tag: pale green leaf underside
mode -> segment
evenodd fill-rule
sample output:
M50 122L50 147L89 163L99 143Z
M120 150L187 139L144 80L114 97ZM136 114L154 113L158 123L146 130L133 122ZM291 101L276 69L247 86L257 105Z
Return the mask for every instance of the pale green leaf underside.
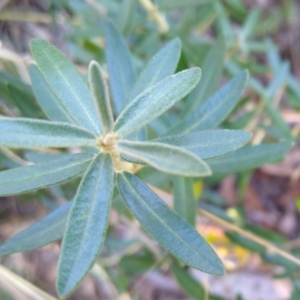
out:
M166 77L173 74L176 69L177 64L180 57L181 47L181 41L177 38L171 41L162 48L150 61L145 68L141 73L135 83L132 89L128 98L129 102L130 102L142 92Z
M33 250L39 248L56 241L62 239L68 214L70 208L72 204L72 201L66 203L46 216L29 227L23 231L17 234L8 240L0 246L0 254L9 254Z
M69 61L67 57L54 46L46 41L39 39L33 39L30 44L31 52L37 63L39 69L48 83L59 99L65 110L69 112L72 117L80 126L88 129L96 134L101 134L101 127L93 100L86 84L81 75L73 64Z
M108 223L108 218L114 186L113 181L114 175L113 164L110 156L101 154L93 161L82 180L74 200L73 206L70 211L63 240L61 253L59 263L57 287L60 296L65 297L71 293L79 284L92 266L99 252L101 246L104 240Z
M101 67L96 61L92 61L89 66L89 83L92 95L97 107L98 107L98 111L104 132L105 133L109 132L112 130L114 122L110 101L109 96L108 87L103 75Z
M106 30L106 44L105 51L106 57L109 76L110 85L114 101L115 107L116 112L119 113L124 105L126 100L133 85L135 81L136 76L134 67L129 50L123 37L119 31L116 27L112 22L108 22Z
M189 133L182 135L177 135L164 137L153 140L155 142L159 142L176 146L184 148L189 151L192 152L199 157L203 159L207 159L227 154L231 152L235 151L245 145L252 137L251 133L245 131L239 130L210 130L206 131L200 131Z
M29 149L45 147L65 147L86 146L90 146L95 144L96 137L90 132L82 128L70 124L34 119L0 117L0 146L15 148L29 148Z
M224 275L224 268L221 261L213 250L194 228L181 218L164 203L156 194L152 192L148 186L141 181L135 176L127 173L118 175L118 185L121 195L131 211L141 224L158 243L168 251L186 264L192 267L211 274L220 275Z
M12 169L0 172L0 196L17 194L27 192L62 182L79 174L87 168L94 156L91 154L71 154L60 158L43 163L22 167Z
M224 38L220 37L212 47L210 51L206 57L204 62L201 67L203 75L201 80L195 88L189 95L187 99L187 103L185 107L184 116L186 116L191 113L195 111L198 107L212 95L216 88L221 76L223 68L223 63L226 51Z
M39 104L46 115L50 120L62 122L75 123L76 125L76 122L68 112L64 108L57 97L44 78L42 74L39 70L37 66L33 65L30 65L29 70L32 86L35 95Z
M148 89L138 96L131 102L127 105L117 119L115 125L115 130L118 135L123 136L138 130L161 115L177 102L186 96L195 86L199 82L201 75L201 70L198 68L192 68L167 77Z
M182 148L175 146L161 143L149 142L143 142L120 140L117 145L117 148L121 153L142 161L159 170L170 174L188 176L194 177L211 175L210 169L205 162L192 153Z
M232 153L223 157L216 158L206 161L212 169L213 173L231 173L249 169L255 168L261 165L273 162L283 157L285 153L289 151L293 144L290 142L281 142L283 143L271 144L263 144L255 146L247 146Z
M213 129L223 122L239 101L246 86L249 76L247 71L243 71L237 75L218 91L213 95L201 106L193 113L189 115L184 119L168 131L166 135L182 134L193 131Z

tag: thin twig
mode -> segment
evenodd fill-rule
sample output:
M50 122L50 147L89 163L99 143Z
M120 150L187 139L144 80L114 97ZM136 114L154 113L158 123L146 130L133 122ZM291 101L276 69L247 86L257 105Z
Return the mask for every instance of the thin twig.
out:
M0 265L0 281L12 286L19 291L24 295L30 299L33 300L56 300L58 299L48 294L29 282L12 272L6 268Z
M300 260L294 256L289 253L282 250L275 246L271 243L259 237L252 233L241 228L234 224L228 222L202 209L198 209L199 213L214 222L220 225L224 228L228 230L234 231L255 242L260 245L264 247L271 252L279 255L285 258L290 261L291 261L300 266Z
M5 147L0 146L0 149L5 156L18 164L22 165L23 166L32 165L32 162L27 161L23 159L18 156L13 152L9 149Z
M169 26L165 17L162 13L160 13L156 5L153 4L151 0L139 0L140 4L144 7L148 14L150 19L157 24L160 33L164 34L168 32L169 30Z
M137 290L145 281L150 274L151 273L163 262L167 255L168 254L163 254L161 258L157 260L145 274L135 283L131 289L130 294L133 295Z
M107 10L103 5L98 2L100 1L92 0L85 0L85 2L91 6L98 12L100 16L105 16L107 14Z
M103 289L106 295L105 296L106 299L119 299L119 294L113 283L111 281L109 276L106 271L99 263L95 263L90 272L91 272L91 274L98 282L101 286L101 289Z
M3 21L13 21L24 22L41 23L50 24L53 22L52 17L47 14L43 13L35 13L37 12L31 13L33 12L13 11L6 10L0 13L0 20ZM64 19L60 16L57 21L60 25L64 23Z
M130 221L124 216L120 216L120 222L127 226L127 228L130 228L131 234L142 242L155 256L158 256L160 253L160 251L158 247L156 242L155 242L146 235L140 228L140 226L138 222L136 221Z
M122 251L119 252L107 258L102 258L101 261L101 265L104 267L111 267L117 265L120 261L125 255L132 255L137 252L143 248L143 244L139 243L138 243L131 245Z

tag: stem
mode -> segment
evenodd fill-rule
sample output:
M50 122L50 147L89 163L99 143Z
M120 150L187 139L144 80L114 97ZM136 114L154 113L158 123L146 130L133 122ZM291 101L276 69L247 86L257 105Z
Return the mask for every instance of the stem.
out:
M58 299L54 297L39 289L39 288L27 281L15 274L6 268L0 265L0 282L2 282L10 286L19 291L28 298L34 300L56 300Z
M168 32L169 30L169 26L164 15L158 11L158 10L157 6L152 3L151 0L139 0L140 3L148 13L150 19L157 24L158 28L160 33L164 34Z
M300 260L294 256L282 250L275 246L271 243L239 227L220 218L202 209L198 209L199 213L207 218L220 225L227 230L235 231L236 232L251 240L264 247L271 252L279 255L285 258L290 261L291 261L300 266Z
M18 164L26 166L28 165L32 165L32 163L23 159L18 156L13 152L9 149L5 147L0 147L0 151L2 151L5 156Z

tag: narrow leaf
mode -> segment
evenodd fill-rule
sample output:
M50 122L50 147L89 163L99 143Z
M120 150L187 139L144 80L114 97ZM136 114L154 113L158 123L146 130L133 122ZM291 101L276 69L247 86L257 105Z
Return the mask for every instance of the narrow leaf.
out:
M44 115L37 103L31 89L20 89L19 87L15 86L12 84L8 83L7 88L11 96L12 102L18 109L20 113L22 116L31 118L44 117Z
M196 85L199 81L201 76L201 70L198 68L192 68L167 77L145 91L128 104L116 120L115 127L115 131L121 136L126 135L139 129L158 117L166 111L174 104L186 96Z
M126 37L130 34L135 22L135 15L137 4L138 4L136 0L129 0L122 2L122 3L118 9L118 15L117 20L118 18L118 24L121 31Z
M93 100L87 86L84 81L81 75L73 64L68 60L66 56L62 53L54 46L46 41L39 39L33 39L30 45L32 54L35 59L40 70L46 80L61 102L64 109L70 113L77 124L82 126L90 130L96 134L101 134L101 128Z
M0 246L0 254L10 254L20 252L28 251L39 248L58 240L62 239L69 210L72 204L72 201L66 203L46 216L29 227L23 231L14 236L8 240Z
M82 180L74 200L74 203L71 209L67 223L59 263L57 287L59 295L64 298L73 291L83 279L92 266L100 250L100 248L104 240L108 223L108 218L112 197L114 184L113 180L114 176L113 164L110 156L104 154L97 157L90 166Z
M94 101L97 103L98 111L104 132L104 133L108 133L112 130L114 121L110 102L108 88L107 84L104 79L101 67L96 61L92 61L89 66L89 81L92 94Z
M193 177L202 176L206 176L211 175L210 169L205 162L200 159L192 153L182 148L161 143L149 142L144 142L130 141L120 140L117 145L117 149L123 154L130 156L134 158L145 162L155 168L161 171L172 174L177 175L191 176Z
M184 148L189 151L192 152L199 157L203 159L207 159L227 154L231 152L235 151L245 145L252 137L251 133L245 131L239 130L210 130L206 131L198 131L181 135L177 135L164 137L160 138L154 140L154 142L159 142L176 146Z
M66 156L51 161L34 165L16 168L0 172L0 194L1 196L17 194L31 191L62 182L79 174L85 170L94 156L91 154L74 154Z
M197 208L197 204L196 200L194 196L194 178L188 178L181 176L174 176L173 181L174 208L174 209L178 214L180 216L193 226L195 226Z
M86 146L95 144L95 136L90 132L84 129L71 124L55 122L33 119L0 117L0 145L2 146L14 148L30 148L53 147L65 147Z
M130 91L129 101L133 100L136 97L145 90L163 79L168 76L173 74L176 69L180 57L181 47L181 41L177 38L171 41L164 47L153 57L139 76L131 92Z
M185 0L184 2L180 0L158 0L160 1L156 1L160 10L163 10L168 11L172 9L184 9L188 7L192 7L201 5L210 3L212 1L210 0Z
M213 173L231 173L249 169L253 169L264 164L270 163L282 158L285 153L289 151L293 144L290 142L281 142L283 143L271 144L263 144L255 146L247 146L241 149L226 156L209 160L207 162L212 169Z
M193 113L180 122L168 131L167 135L176 134L181 134L193 131L199 130L203 130L212 129L216 127L224 121L228 115L233 109L239 100L242 95L248 80L248 71L243 71L237 75L218 91L212 96L201 106Z
M193 112L209 98L214 92L220 79L222 72L226 49L225 44L225 39L221 36L215 43L206 57L202 66L201 65L202 72L202 76L201 80L193 91L189 94L183 115L186 116Z
M65 109L59 100L54 92L48 84L42 74L39 70L36 65L30 65L29 70L32 86L33 90L38 102L41 107L43 111L50 120L57 121L72 123L76 123L70 114Z
M119 113L124 105L126 100L133 85L135 81L136 76L134 67L129 50L123 37L119 31L112 22L108 22L106 30L106 46L105 50L108 69L109 74L110 86L112 91L116 112Z
M44 152L38 152L31 150L27 150L29 151L25 151L24 156L26 160L35 163L33 164L45 162L52 160L54 160L54 161L59 158L61 158L65 156L68 156L69 154L65 152L54 153Z
M243 44L244 45L246 44L247 46L247 41L251 36L254 32L256 27L259 23L260 14L261 14L260 10L256 8L252 9L247 16L246 20L244 21L243 26L241 30L241 36ZM245 48L247 47L245 46L244 46Z
M201 300L205 299L206 295L206 292L204 287L200 285L200 283L195 280L188 272L188 269L185 268L181 266L178 262L174 260L171 268L173 276L175 276L176 279L179 284L184 291L194 299Z
M281 88L286 84L290 71L290 66L289 62L285 61L281 64L280 69L280 71L279 72L275 72L277 73L269 84L268 88L266 90L266 94L267 98L272 99Z
M117 178L120 192L124 200L133 214L141 224L158 243L173 255L188 265L201 271L216 275L224 275L224 268L221 261L214 251L195 229L173 211L145 184L135 176L127 173L128 174L119 174Z
M32 97L32 91L31 87L20 80L20 79L9 73L0 71L0 96L1 98L6 100L11 103L11 96L7 88L8 85L20 91L22 91L29 96L31 95Z

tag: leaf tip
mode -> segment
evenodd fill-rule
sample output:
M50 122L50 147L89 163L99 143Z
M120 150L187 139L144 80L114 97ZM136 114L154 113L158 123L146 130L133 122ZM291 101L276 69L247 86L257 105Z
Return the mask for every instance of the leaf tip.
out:
M180 38L178 37L174 38L170 43L173 43L173 45L181 49L182 44Z
M241 74L243 74L244 79L245 77L246 84L248 82L250 75L248 69L243 70L241 73Z
M202 74L202 70L198 67L192 67L192 68L185 70L191 73L191 76L193 76L195 80L196 84L200 81Z
M59 275L58 274L58 278L56 284L56 288L58 295L60 299L64 299L68 297L76 287L71 287L71 288L66 284L64 284L60 281L62 281Z

